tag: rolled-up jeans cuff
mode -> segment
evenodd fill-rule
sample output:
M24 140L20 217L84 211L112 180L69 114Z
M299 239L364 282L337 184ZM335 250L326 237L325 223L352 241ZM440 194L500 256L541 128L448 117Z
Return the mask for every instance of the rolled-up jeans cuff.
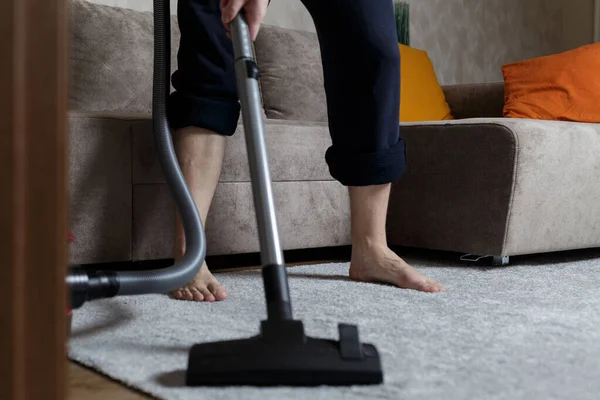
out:
M376 152L359 154L348 153L338 150L332 146L326 151L326 158L331 176L345 186L364 186L385 184L394 182L400 179L406 169L406 145L404 140L400 138L396 144L390 148Z

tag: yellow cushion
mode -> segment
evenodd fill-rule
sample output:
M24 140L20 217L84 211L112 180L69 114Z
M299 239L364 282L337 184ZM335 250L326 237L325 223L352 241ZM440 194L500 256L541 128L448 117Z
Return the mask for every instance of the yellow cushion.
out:
M444 93L437 79L434 69L427 52L401 44L399 44L399 48L401 57L401 92L400 115L400 122L411 122L428 121L449 120L453 119L450 108L445 99Z

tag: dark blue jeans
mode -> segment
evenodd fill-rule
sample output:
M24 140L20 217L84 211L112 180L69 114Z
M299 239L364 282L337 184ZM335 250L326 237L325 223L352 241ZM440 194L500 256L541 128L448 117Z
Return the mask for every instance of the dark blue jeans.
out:
M405 142L399 137L400 61L392 0L302 0L314 21L319 40L322 59L329 125L333 145L324 153L331 175L342 184L348 186L362 186L389 183L399 179L406 169ZM192 126L204 128L229 137L235 133L240 114L235 75L232 44L220 19L219 0L178 0L178 17L181 39L178 55L178 70L171 76L175 91L169 99L168 111L170 124L174 129Z

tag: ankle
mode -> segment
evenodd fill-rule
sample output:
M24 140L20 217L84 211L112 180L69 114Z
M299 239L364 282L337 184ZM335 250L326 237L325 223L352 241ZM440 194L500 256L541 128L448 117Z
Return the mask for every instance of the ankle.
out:
M182 258L185 254L185 246L174 246L172 251L173 257L176 262Z
M367 252L368 251L375 251L387 248L387 241L385 237L377 236L354 236L352 239L352 247L353 251Z

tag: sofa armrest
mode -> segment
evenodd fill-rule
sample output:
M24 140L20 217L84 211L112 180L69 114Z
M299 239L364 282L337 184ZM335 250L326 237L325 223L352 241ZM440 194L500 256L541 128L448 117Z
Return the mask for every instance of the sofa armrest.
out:
M407 126L403 128L402 135L406 142L408 152L406 173L399 182L392 185L387 218L387 238L392 245L485 255L504 255L504 241L513 190L517 145L513 131L495 120L445 121Z
M449 105L453 116L457 119L472 118L503 117L504 97L504 86L503 82L492 82L494 83L470 84L461 84L444 86L443 89L447 102Z

